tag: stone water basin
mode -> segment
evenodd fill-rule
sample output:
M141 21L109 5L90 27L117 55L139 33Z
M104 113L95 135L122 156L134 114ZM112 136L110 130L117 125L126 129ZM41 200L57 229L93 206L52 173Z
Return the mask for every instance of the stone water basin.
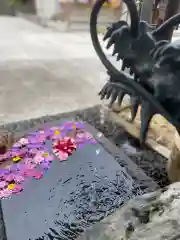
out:
M100 133L87 123L83 123L83 125L78 125L87 137L85 142L79 147L76 143L76 150L73 150L68 158L64 157L56 152L53 147L58 138L57 136L44 139L44 146L49 155L54 159L50 161L49 167L43 168L48 165L39 164L35 167L36 173L42 171L42 176L38 178L36 174L30 174L25 176L25 181L22 182L22 191L18 194L16 192L1 200L3 214L6 231L6 239L13 240L69 239L75 239L87 229L91 225L103 219L108 215L112 213L126 201L144 193L156 189L157 185L140 170L124 153L114 146ZM45 127L44 125L37 129L29 132L24 137L31 136L40 129L42 131L52 129L57 131L56 126L63 127L65 123L70 122L68 118L64 120L49 124ZM63 138L69 136L75 139L72 126L80 123L71 120L71 130L63 136Z

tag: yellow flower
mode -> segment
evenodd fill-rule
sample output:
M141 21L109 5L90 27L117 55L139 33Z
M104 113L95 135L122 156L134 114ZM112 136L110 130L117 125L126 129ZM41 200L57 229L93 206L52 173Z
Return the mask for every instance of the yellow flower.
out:
M46 153L43 153L42 157L43 156L45 157L49 155L48 152L44 152Z
M21 160L21 157L17 156L12 159L13 162L17 162Z
M9 190L13 190L15 188L15 184L13 183L11 184L9 184L8 187Z
M61 132L57 130L53 133L55 133L55 135L59 135L60 133Z
M74 129L76 129L76 126L74 125L71 127Z

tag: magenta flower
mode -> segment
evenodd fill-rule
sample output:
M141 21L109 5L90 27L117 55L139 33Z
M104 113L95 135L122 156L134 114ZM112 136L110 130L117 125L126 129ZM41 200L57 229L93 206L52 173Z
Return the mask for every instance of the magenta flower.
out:
M5 181L0 181L0 189L5 188L7 186L7 182Z
M22 176L18 174L11 173L9 174L4 176L4 181L8 182L12 182L21 183L25 181L25 178ZM2 183L1 181L0 184Z
M22 193L23 187L20 185L15 185L14 189L10 190L13 194L19 194L21 191Z
M36 152L38 153L34 156L33 161L33 162L37 164L41 164L44 160L44 157L42 156L42 152L38 151L40 152Z
M11 190L7 189L3 189L1 190L0 191L0 198L5 198L10 197L11 193L12 194Z
M74 150L76 150L77 147L74 139L69 137L65 137L64 139L56 141L53 145L53 150L54 154L60 158L60 160L65 160L67 159L69 155L71 155Z
M25 158L24 161L25 166L29 169L34 169L37 165L38 164L34 162L32 158Z
M42 178L43 176L43 172L35 169L31 170L30 170L26 172L26 176L28 177L32 177L38 180Z

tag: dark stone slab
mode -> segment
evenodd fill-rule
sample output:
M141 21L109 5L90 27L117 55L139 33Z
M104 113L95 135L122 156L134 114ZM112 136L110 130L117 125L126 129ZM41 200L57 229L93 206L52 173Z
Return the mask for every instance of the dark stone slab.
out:
M85 145L82 149L75 152L70 156L68 160L63 162L53 161L52 166L41 180L38 181L33 179L28 180L25 184L24 191L19 195L9 199L2 200L2 207L6 229L7 239L10 240L66 239L73 239L90 225L102 219L107 215L114 211L118 207L126 200L144 192L155 190L158 186L140 170L123 152L119 152L119 149L114 146L105 138L99 135L95 129L86 123L86 128L97 139L98 143L94 145ZM52 122L52 126L57 124ZM50 148L49 142L47 145Z

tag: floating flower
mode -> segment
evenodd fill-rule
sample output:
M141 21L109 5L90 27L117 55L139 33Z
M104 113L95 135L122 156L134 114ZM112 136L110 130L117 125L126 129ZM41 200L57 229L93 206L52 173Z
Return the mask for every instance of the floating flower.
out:
M37 165L38 164L34 162L32 158L25 158L24 161L24 163L28 169L34 169Z
M16 174L18 175L15 175L14 181L17 183L21 183L25 181L25 178L23 176Z
M26 138L21 138L19 141L19 142L21 145L25 145L29 143L29 140Z
M14 189L16 185L13 183L12 183L8 185L8 190L13 190Z
M4 181L6 181L8 183L13 183L11 182L16 183L20 183L24 182L25 178L22 176L18 174L20 173L14 174L15 173L11 173L9 174L4 176ZM1 181L0 184L2 183Z
M7 186L7 182L5 181L0 181L0 189L5 188Z
M61 160L65 160L67 159L69 155L71 155L74 150L76 150L77 147L74 139L69 137L65 137L64 139L56 141L55 142L53 145L53 151Z
M17 143L14 143L12 147L15 148L19 148L23 145L19 142L15 142Z
M77 133L75 138L76 144L77 142L78 146L84 144L84 145L88 143L91 143L92 139L93 141L93 136L89 133L81 130L78 132Z
M50 167L51 162L49 161L44 161L41 163L41 167L45 170L48 170Z
M32 148L37 149L41 149L43 146L43 144L39 142L32 142L34 143L29 143L27 146L28 149L34 149Z
M12 191L7 188L6 189L0 190L0 198L5 198L10 197L10 196L12 193Z
M56 135L60 135L61 132L57 130L55 130L54 134Z
M17 157L13 157L12 159L13 163L14 161L15 163L20 161L21 159L21 157L19 156L15 156Z
M8 197L12 194L20 193L23 189L20 184L25 181L26 177L32 177L38 180L42 178L44 171L49 169L52 161L56 159L54 155L50 153L48 148L49 144L49 139L53 144L52 149L54 154L59 157L60 160L66 160L71 153L78 148L76 147L82 148L85 144L90 143L96 143L91 134L85 131L83 127L83 123L77 123L72 121L56 126L52 127L48 127L45 129L36 131L29 134L25 137L21 138L18 142L13 144L12 148L2 155L0 155L0 160L2 168L0 170L0 198ZM6 162L12 165L7 167L5 164ZM96 150L96 154L99 155L99 150Z
M0 179L4 179L4 176L8 175L10 173L10 169L0 169Z
M38 139L38 142L42 144L44 144L44 143L46 140L46 136L40 135Z
M9 174L4 176L4 180L7 182L13 182L15 178L15 174L9 173Z
M18 193L22 192L23 188L21 185L15 185L13 189L11 190L10 191L14 194L20 194Z
M38 152L37 153L33 159L34 163L39 164L40 164L44 161L44 157L43 157L41 152L40 151Z
M46 151L43 155L45 161L47 161L52 162L54 159L54 157L47 152Z
M44 157L50 156L49 155L49 153L47 152L45 152L41 155Z
M43 172L35 169L31 170L30 170L26 172L26 176L31 177L32 177L38 180L42 178L43 174Z

